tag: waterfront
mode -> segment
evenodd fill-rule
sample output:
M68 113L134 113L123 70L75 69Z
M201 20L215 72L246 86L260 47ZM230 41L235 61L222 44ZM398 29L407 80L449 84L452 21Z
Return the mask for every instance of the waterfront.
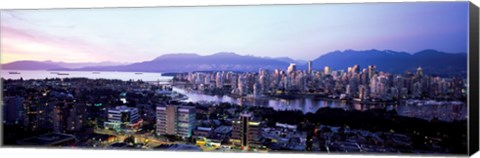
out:
M24 80L33 79L58 78L77 78L100 79L116 79L124 81L132 80L153 81L158 81L165 82L169 81L173 77L162 76L162 73L138 72L120 72L98 71L58 71L36 70L5 70L1 72L1 77L7 79L18 79L23 78Z
M195 102L220 103L224 102L246 106L266 106L271 107L276 110L299 110L305 113L315 113L318 109L327 107L332 108L341 108L345 110L354 110L363 111L371 109L385 109L389 111L396 110L399 115L403 116L414 117L429 120L436 118L444 121L461 120L466 119L467 113L467 107L464 103L452 102L437 102L431 103L427 101L418 101L413 104L402 103L397 105L387 104L368 105L357 103L349 103L344 101L334 100L328 100L309 98L309 97L292 99L266 98L255 99L253 98L238 98L225 95L213 95L203 94L199 92L174 87L172 90L185 95L189 98L185 102Z
M383 104L369 105L357 103L352 103L336 100L331 100L308 98L285 99L273 98L237 98L224 95L209 95L194 91L189 91L175 87L172 90L185 95L189 98L185 102L199 102L220 103L224 102L246 106L266 106L271 107L276 110L299 110L305 113L315 113L318 109L327 107L334 108L341 108L345 110L355 110L362 111L370 109L377 109L396 110L397 113L402 116L414 117L429 120L436 118L443 121L462 120L467 118L467 107L465 103L451 102L437 102L434 104L430 104L426 101L418 102L414 104L408 104L402 103L397 105L387 104ZM159 81L166 84L173 77L164 76L160 73L132 72L108 72L104 71L100 72L84 71L28 71L24 70L20 71L11 70L1 72L1 77L7 79L34 79L57 78L71 78L108 79L116 79L126 81L130 80L155 81ZM11 74L8 72L17 72L20 74ZM69 75L58 75L58 73L63 73Z

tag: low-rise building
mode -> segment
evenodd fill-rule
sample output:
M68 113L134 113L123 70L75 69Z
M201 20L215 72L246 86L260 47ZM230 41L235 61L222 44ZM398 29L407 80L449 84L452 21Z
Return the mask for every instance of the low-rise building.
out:
M197 138L206 138L211 136L213 132L212 128L206 127L198 127L194 130L193 134L194 132L194 137Z
M67 134L59 133L48 133L50 134L46 134L17 141L17 144L21 145L32 146L65 146L70 145L76 143L76 141L75 136Z
M142 126L143 119L140 118L138 113L138 109L136 108L124 106L116 106L118 107L110 108L108 111L107 122L104 123L104 127L107 129L114 130L118 132L133 133L140 131Z

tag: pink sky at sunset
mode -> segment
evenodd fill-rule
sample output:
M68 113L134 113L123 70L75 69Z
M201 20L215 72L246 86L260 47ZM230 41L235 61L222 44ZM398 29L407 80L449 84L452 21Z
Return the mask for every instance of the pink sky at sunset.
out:
M105 61L109 60L109 56L107 54L101 53L105 48L88 43L79 39L68 37L61 37L42 33L34 30L20 29L2 25L1 29L2 33L2 40L1 44L2 52L2 56L1 63L6 63L19 60L35 60L42 61L47 60L60 61L67 60L71 62L90 62L92 58L98 59L102 59Z
M182 7L146 8L72 9L18 10L2 10L0 27L1 59L2 64L20 60L76 62L101 62L105 61L127 63L147 61L165 54L178 53L195 53L201 55L208 55L220 52L232 52L242 55L252 55L264 57L287 57L304 60L312 60L328 52L350 49L359 50L368 50L373 49L402 51L412 53L430 49L453 53L467 52L468 38L468 3L439 3L396 3L296 5L260 6Z

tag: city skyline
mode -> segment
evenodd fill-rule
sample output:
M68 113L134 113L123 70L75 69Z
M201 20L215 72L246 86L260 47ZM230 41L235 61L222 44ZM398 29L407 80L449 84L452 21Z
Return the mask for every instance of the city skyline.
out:
M429 76L419 67L414 74L406 75L390 74L379 71L373 65L363 70L359 65L352 65L347 72L333 70L327 67L322 71L301 71L292 63L287 69L270 71L262 68L257 72L215 72L175 73L170 83L150 82L146 81L76 78L25 80L21 79L5 80L5 124L8 136L7 145L64 146L74 146L79 148L132 149L168 149L173 148L200 151L254 151L269 152L288 151L315 152L354 152L415 153L419 151L457 154L464 153L461 146L465 136L461 137L462 130L449 131L442 129L467 128L460 123L467 121L466 104L466 80L459 78L448 78ZM47 137L53 141L36 141ZM425 148L416 147L418 143L424 144ZM443 146L443 142L453 142ZM10 130L19 130L19 134ZM48 133L52 131L61 133Z
M241 55L252 55L266 57L289 57L295 53L294 59L308 60L335 50L354 49L358 50L377 49L416 52L426 49L432 49L455 53L467 51L467 11L468 3L440 3L404 3L396 4L388 3L347 5L343 4L258 6L181 7L111 9L45 10L32 10L2 11L1 39L2 64L19 60L34 60L41 61L48 60L68 62L97 62L108 61L132 63L149 60L165 54L176 53L196 53L202 55L208 55L224 51L237 53ZM111 58L112 52L117 58Z

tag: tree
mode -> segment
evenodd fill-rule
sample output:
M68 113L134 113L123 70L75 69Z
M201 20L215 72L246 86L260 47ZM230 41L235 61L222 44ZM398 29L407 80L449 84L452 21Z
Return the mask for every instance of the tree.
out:
M125 137L124 143L126 143L130 145L136 144L135 143L135 137L132 135L130 136L126 138Z

